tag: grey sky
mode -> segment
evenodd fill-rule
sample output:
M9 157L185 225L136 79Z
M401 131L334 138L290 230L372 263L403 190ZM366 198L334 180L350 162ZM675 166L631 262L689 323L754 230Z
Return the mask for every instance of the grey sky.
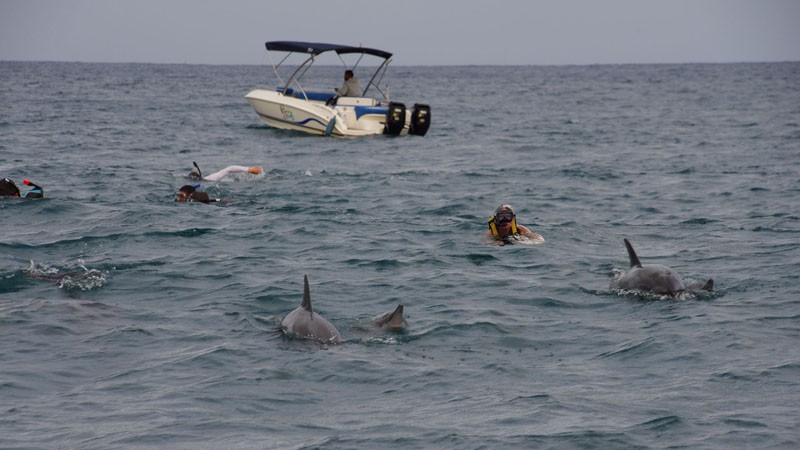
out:
M800 0L490 0L374 0L370 1L250 0L0 0L0 60L233 64L265 64L265 40L302 40L374 47L393 52L395 65L513 64L559 65L574 64L690 62L800 61Z

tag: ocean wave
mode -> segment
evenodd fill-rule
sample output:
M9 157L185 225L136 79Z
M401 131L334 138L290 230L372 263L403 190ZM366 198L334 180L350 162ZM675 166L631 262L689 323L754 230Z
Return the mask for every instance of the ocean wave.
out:
M20 291L26 289L32 281L23 275L26 274L23 270L18 271L6 274L0 275L0 293L11 293Z
M620 344L613 350L601 353L597 356L600 358L620 358L624 360L634 358L634 359L653 354L657 354L661 345L656 339L648 337L637 341L631 341Z
M29 267L23 270L24 274L30 278L36 280L51 282L55 283L59 288L68 291L86 291L100 288L105 284L108 278L108 272L96 269L87 268L82 261L79 261L79 266L81 270L74 270L63 272L58 268L45 264L38 264L31 260Z

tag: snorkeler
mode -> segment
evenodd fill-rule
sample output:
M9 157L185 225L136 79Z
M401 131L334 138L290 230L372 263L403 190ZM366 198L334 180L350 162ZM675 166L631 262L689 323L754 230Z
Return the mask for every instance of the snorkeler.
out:
M210 175L203 177L199 166L193 160L193 164L198 171L191 171L187 176L187 178L194 180L219 181L231 173L247 173L255 175L259 175L263 174L263 168L259 166L247 166L233 165L229 166L224 169Z
M516 239L520 237L527 238L539 242L544 242L544 238L539 234L534 232L522 225L517 223L516 219L516 215L512 207L507 204L502 204L497 209L494 216L491 217L488 222L490 229L485 233L485 237L492 238L502 244L511 243Z
M193 185L185 185L180 188L175 197L175 202L199 202L204 203L219 202L223 201L220 199L210 198L206 192L198 191L195 189L199 188L199 185L191 186Z
M22 194L16 184L8 178L0 179L0 196L5 196L27 198L43 198L43 188L27 179L23 180L24 184L32 187L32 189Z

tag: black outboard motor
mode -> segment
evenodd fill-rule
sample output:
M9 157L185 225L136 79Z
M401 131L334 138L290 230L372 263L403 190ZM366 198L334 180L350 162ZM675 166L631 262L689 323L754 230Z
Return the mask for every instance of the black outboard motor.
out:
M422 104L416 103L412 113L409 134L423 136L428 132L430 124L430 115L431 113L430 106L426 104Z
M403 103L395 102L390 102L388 108L386 115L386 120L384 134L393 135L395 136L400 135L405 125L406 115L406 108Z

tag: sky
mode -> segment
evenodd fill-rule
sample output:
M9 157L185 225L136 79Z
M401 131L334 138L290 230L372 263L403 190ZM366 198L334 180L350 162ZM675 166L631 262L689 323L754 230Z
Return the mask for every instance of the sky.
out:
M800 0L370 0L283 0L0 0L0 60L217 64L267 64L264 42L272 40L294 40L374 47L394 53L393 65L582 65L593 64L800 61Z

